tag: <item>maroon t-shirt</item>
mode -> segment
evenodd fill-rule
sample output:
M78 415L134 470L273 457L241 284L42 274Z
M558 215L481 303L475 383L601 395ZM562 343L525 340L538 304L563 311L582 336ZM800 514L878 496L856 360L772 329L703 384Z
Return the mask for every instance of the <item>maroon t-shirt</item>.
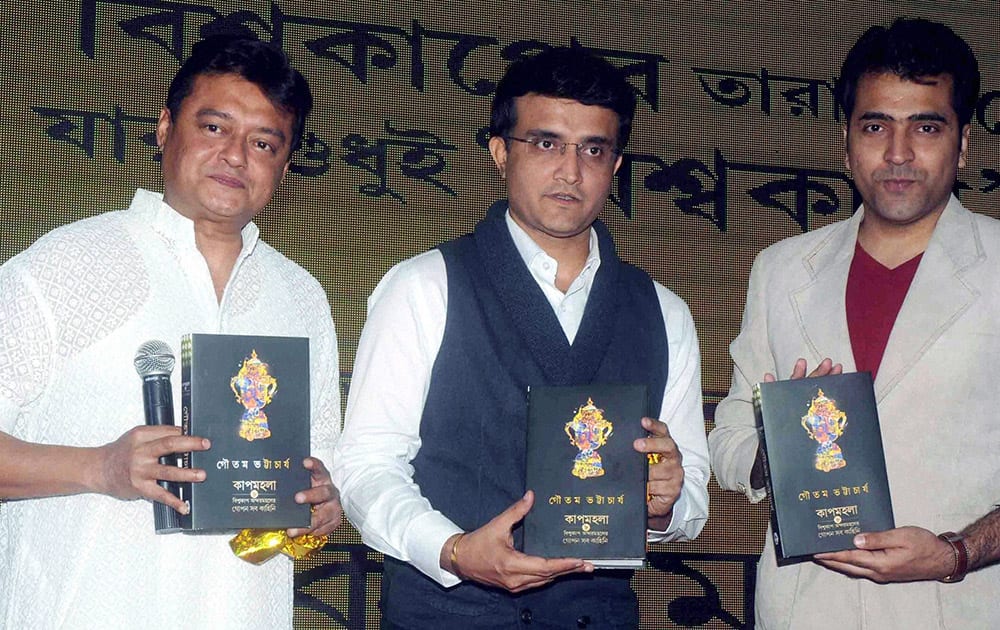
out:
M846 313L851 345L857 371L870 371L874 381L890 334L907 292L918 267L922 253L893 269L888 269L868 254L858 241L849 273L846 292Z

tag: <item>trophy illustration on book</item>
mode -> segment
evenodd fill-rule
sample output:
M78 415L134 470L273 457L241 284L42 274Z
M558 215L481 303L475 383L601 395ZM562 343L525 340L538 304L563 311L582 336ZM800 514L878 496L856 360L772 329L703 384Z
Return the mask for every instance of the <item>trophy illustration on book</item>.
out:
M254 348L250 357L245 358L239 371L229 382L237 401L245 408L241 418L239 436L249 441L268 438L271 434L263 407L270 403L277 388L277 381L269 372L268 364L259 359Z
M811 438L819 443L815 457L815 468L820 471L827 472L847 466L841 449L835 442L843 433L847 423L846 413L837 408L836 401L826 397L820 388L817 396L812 399L808 412L801 420L801 424Z
M571 421L565 424L564 429L572 444L580 450L574 459L572 474L581 479L585 479L605 475L601 457L596 451L606 443L608 438L613 433L613 424L604 417L603 410L596 407L593 403L592 399L588 397L587 404L579 408Z

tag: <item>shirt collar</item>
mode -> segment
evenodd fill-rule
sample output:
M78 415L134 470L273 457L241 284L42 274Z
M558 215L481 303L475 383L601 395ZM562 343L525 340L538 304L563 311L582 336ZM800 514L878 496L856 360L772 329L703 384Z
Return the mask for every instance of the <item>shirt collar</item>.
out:
M154 192L139 188L136 192L130 210L145 223L166 238L179 246L187 248L196 248L193 221L181 214L163 201L162 193ZM254 222L250 221L241 230L242 244L241 256L248 254L253 250L259 239L259 230Z
M515 246L526 266L531 268L533 262L539 257L555 262L527 233L512 217L509 208L505 215L506 223ZM581 275L588 273L591 269L595 269L600 260L600 249L596 232L592 226L589 230L589 249L588 256Z

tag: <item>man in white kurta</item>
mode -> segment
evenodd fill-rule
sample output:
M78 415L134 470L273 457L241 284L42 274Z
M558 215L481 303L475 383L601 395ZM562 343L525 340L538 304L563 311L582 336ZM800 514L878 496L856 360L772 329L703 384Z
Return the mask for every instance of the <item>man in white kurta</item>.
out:
M312 382L312 455L326 462L339 431L339 398L336 338L325 294L317 282L305 271L259 239L253 222L243 229L244 246L221 303L216 300L208 270L194 243L193 223L164 204L159 195L139 189L129 210L108 213L55 230L0 269L0 429L25 441L86 447L108 443L143 420L141 384L131 360L140 344L152 338L167 341L178 353L180 337L189 332L309 336ZM155 535L150 502L122 501L95 493L6 502L0 510L0 590L6 611L0 626L11 628L74 627L126 628L142 620L172 620L176 627L278 628L291 623L292 577L291 560L283 555L257 567L239 559L229 549L227 536ZM175 408L179 409L179 368L172 376Z
M275 46L254 40L207 40L198 44L174 80L156 132L163 155L164 195L138 190L129 210L107 213L54 230L0 268L0 498L7 499L0 509L0 626L7 628L291 628L294 578L291 561L283 555L257 567L236 557L228 546L229 535L154 534L151 500L162 501L181 511L187 507L157 486L156 479L199 482L206 471L159 465L159 455L211 448L201 437L180 435L179 427L144 427L141 382L132 363L139 344L152 339L164 340L177 352L185 333L227 333L309 337L310 344L312 456L297 464L311 469L311 487L298 490L295 501L313 505L310 532L321 536L340 524L340 505L325 466L339 431L338 355L334 327L323 288L306 271L260 240L253 218L264 207L282 178L312 101L306 83ZM248 67L266 69L264 82L256 84L240 74ZM180 374L172 374L175 408L179 408ZM276 92L268 79L284 82Z

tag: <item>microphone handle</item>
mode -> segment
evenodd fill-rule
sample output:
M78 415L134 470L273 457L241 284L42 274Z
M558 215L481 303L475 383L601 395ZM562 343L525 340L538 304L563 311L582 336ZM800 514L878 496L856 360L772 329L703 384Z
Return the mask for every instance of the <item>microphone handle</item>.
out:
M171 384L168 375L155 374L143 378L143 396L146 425L151 426L174 426L174 419ZM177 532L181 530L179 522L179 516L174 508L154 500L153 504L154 514L154 526L157 534ZM179 489L178 484L158 479L158 485L175 496L179 496ZM159 464L166 466L176 466L177 462L176 455L170 454L159 457Z

